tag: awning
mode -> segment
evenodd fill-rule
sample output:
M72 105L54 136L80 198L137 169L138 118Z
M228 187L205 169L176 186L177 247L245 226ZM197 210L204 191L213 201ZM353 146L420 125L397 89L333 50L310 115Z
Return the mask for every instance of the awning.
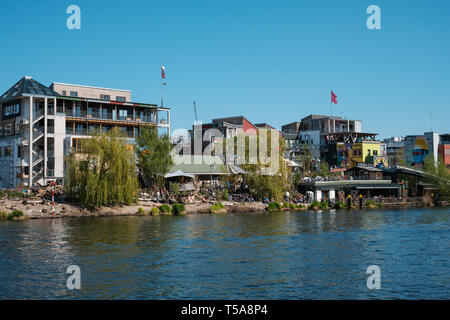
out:
M184 172L180 170L177 170L177 171L170 173L168 173L164 176L167 180L167 178L180 177L188 177L193 179L195 178L194 175L189 174Z
M232 164L228 164L228 168L231 174L242 174L246 175L249 173L238 166Z
M357 190L371 190L378 189L376 190L389 189L397 189L400 187L396 186L363 186L359 187L356 187Z
M190 183L186 183L181 185L180 186L179 190L182 191L194 191L195 189L195 187L193 183L192 182L188 182Z

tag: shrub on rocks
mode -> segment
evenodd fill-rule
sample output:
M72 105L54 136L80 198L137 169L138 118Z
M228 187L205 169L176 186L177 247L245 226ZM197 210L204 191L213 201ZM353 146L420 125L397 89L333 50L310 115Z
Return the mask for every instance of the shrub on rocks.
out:
M22 220L24 219L24 215L22 211L18 210L14 210L14 211L9 214L8 213L7 219L10 220Z
M227 210L224 205L220 202L216 202L218 203L213 204L210 209L210 213L226 213L227 211Z
M176 215L182 214L184 213L186 209L185 210L185 205L181 203L176 203L172 205L172 213Z
M160 206L159 209L160 212L166 214L170 214L171 212L171 208L168 204L164 204Z
M282 206L281 205L280 203L276 202L270 202L268 205L268 211L280 211Z
M159 208L157 207L153 207L151 210L151 214L154 215L156 215L160 213Z

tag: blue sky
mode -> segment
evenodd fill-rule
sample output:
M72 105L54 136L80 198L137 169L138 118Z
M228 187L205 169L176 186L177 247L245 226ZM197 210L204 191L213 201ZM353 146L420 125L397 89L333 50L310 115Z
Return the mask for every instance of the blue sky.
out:
M2 47L0 51L0 92L4 92L23 76L28 75L47 85L54 81L132 90L133 101L160 103L160 65L166 65L165 104L172 108L171 128L191 128L194 117L192 101L197 100L199 119L205 122L217 117L243 115L254 123L265 122L277 127L311 114L330 114L330 88L337 94L339 103L333 107L335 115L363 120L363 131L380 133L380 137L420 134L425 131L450 132L450 1L395 0L287 1L218 0L198 1L74 1L19 1L1 0L0 5L0 31ZM81 9L81 30L67 30L66 25L66 7L76 3ZM373 3L381 8L381 30L368 30L366 26L366 8Z

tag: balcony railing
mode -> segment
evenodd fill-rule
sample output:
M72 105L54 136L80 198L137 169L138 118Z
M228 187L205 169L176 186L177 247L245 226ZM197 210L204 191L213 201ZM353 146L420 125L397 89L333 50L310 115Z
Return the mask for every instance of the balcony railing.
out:
M131 114L125 116L116 114L115 116L112 112L103 112L101 113L96 111L90 112L83 110L77 110L74 112L71 110L66 110L66 116L79 118L96 119L104 120L123 121L141 122L152 123L156 123L156 119L150 119L150 116L138 115L134 116ZM167 124L167 119L162 119L160 123Z

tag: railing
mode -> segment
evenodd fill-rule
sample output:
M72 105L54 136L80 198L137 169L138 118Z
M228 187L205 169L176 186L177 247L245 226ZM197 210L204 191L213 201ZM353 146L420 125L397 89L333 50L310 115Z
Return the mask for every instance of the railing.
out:
M124 116L119 115L115 115L111 112L105 113L101 112L89 112L82 110L77 110L74 112L71 110L66 110L66 116L71 117L81 118L106 120L121 121L143 122L150 123L156 123L156 119L152 119L148 116L138 115L136 117L131 114ZM162 124L167 124L167 119L161 119L160 122Z
M36 109L38 110L34 110L34 114L33 115L34 119L38 118L44 115L44 109Z

